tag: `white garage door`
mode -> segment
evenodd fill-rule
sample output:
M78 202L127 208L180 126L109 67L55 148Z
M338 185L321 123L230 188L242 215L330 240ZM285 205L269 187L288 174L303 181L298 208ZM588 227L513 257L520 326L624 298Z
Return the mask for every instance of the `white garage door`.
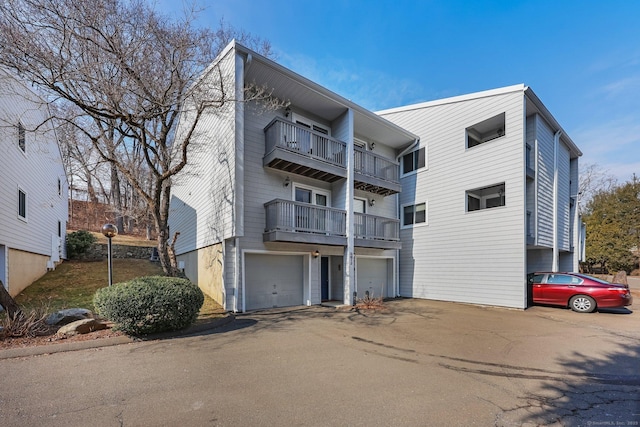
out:
M245 284L246 306L247 310L266 308L303 305L303 257L296 255L281 255L245 254Z
M375 297L382 297L394 296L389 294L389 290L388 259L358 258L357 261L357 298L364 298L367 291Z

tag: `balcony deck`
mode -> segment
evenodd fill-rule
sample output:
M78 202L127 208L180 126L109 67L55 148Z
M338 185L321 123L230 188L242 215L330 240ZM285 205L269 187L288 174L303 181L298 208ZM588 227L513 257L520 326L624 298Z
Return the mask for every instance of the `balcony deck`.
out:
M264 166L328 182L333 182L347 177L346 162L346 143L300 125L276 117L265 129L266 148L263 162Z
M265 155L263 159L263 166L331 183L347 177L346 160L346 143L298 124L293 123L281 118L274 118L265 128ZM395 161L357 147L354 152L354 188L385 196L401 192L401 187L399 179L399 164Z
M266 225L262 241L269 242L287 242L317 244L340 246L346 246L347 242L346 231L346 211L333 208L280 199L276 199L265 203ZM401 249L399 238L399 220L371 215L355 213L354 246L383 249Z

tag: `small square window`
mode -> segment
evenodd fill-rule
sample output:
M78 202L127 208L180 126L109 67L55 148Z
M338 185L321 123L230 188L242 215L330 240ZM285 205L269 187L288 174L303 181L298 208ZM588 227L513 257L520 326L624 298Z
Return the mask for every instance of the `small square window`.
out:
M403 156L402 160L403 166L403 174L407 174L411 172L415 171L426 166L426 148L424 147L409 153Z
M18 216L23 219L26 219L27 215L27 197L25 192L20 189L18 189Z
M411 205L407 205L403 207L403 226L408 226L420 224L425 224L427 220L426 213L426 203L420 203L422 204Z

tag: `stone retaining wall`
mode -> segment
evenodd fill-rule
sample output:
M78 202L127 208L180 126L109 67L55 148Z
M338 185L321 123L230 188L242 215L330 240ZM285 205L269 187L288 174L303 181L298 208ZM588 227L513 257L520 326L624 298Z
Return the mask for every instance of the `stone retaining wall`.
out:
M126 258L139 259L150 259L154 247L147 247L129 246L116 244L112 244L112 255L114 259L122 259ZM108 245L106 244L95 243L83 254L79 256L79 260L94 261L105 259L108 257Z

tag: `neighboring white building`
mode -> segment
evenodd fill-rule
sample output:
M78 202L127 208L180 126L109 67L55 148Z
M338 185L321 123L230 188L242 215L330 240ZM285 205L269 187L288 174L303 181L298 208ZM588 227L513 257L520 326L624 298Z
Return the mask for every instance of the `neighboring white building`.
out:
M2 147L0 159L0 279L11 295L15 296L50 269L66 256L64 243L68 213L68 188L60 151L52 125L48 122L49 112L47 104L29 88L7 73L0 70L0 143Z
M525 283L527 274L536 271L577 271L581 242L579 217L576 203L578 188L578 158L582 153L530 88L523 84L382 111L381 116L420 136L420 147L402 157L400 203L401 207L400 296L523 308L530 304Z
M285 306L320 304L323 300L353 303L353 294L393 297L398 295L399 208L397 195L400 191L398 155L418 141L415 135L317 84L232 41L215 62L224 78L227 93L236 94L237 100L202 117L198 123L187 167L173 183L169 222L171 233L180 232L175 246L178 262L188 277L228 310L238 311ZM289 104L271 111L252 101L242 102L245 87L251 83L271 88L273 96ZM186 109L178 129L179 136L193 121Z

